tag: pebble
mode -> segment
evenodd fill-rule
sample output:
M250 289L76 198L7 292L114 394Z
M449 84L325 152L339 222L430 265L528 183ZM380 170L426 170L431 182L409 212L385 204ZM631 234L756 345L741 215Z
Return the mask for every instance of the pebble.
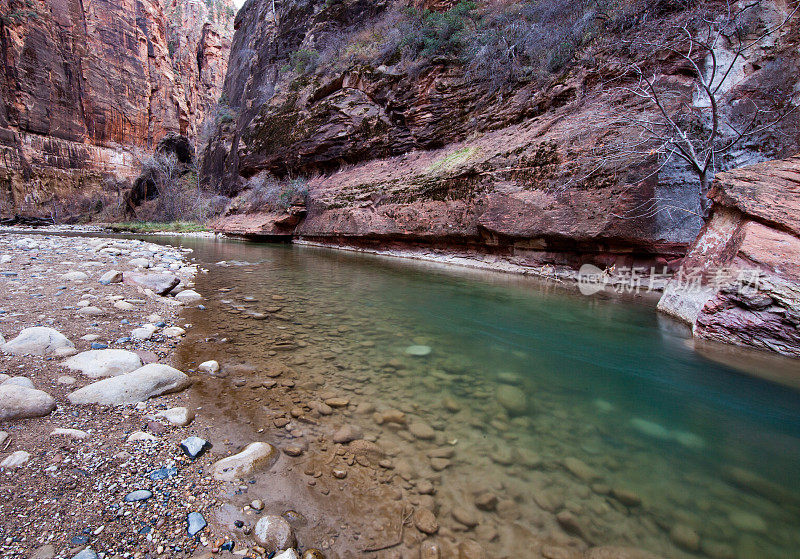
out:
M483 492L478 495L475 499L475 505L478 509L486 511L492 511L496 509L498 501L498 497L494 494L489 492Z
M210 360L202 363L198 366L198 372L209 374L214 374L218 372L220 368L219 363L214 360Z
M232 481L250 474L258 469L266 469L272 466L278 458L278 452L276 448L268 443L264 442L255 442L250 444L243 450L237 454L222 459L216 462L212 467L212 474L214 478L220 481Z
M295 457L300 456L303 452L303 447L299 445L295 444L290 444L284 448L284 453L290 456Z
M98 559L98 554L90 548L86 548L77 554L73 556L73 559Z
M413 515L413 521L418 530L429 535L435 534L439 529L439 525L434 514L426 508L418 508Z
M521 414L527 410L527 397L523 391L518 387L506 384L500 384L496 390L496 398L498 402L504 408L511 414Z
M254 499L256 500L251 501L250 506L253 510L259 511L263 510L264 506L265 506L263 501L259 499Z
M205 519L201 513L197 512L190 512L187 516L187 532L189 536L194 536L206 527L207 523Z
M182 427L190 424L195 419L195 412L185 407L175 407L155 413L155 417L165 419L173 425Z
M148 476L150 480L157 481L164 480L169 478L177 474L177 467L163 467L158 469L151 472Z
M148 490L141 489L128 493L124 498L124 502L136 502L146 500L152 497L152 492Z
M324 403L334 408L345 407L349 405L349 399L341 397L335 397L324 400Z
M196 436L191 436L181 441L180 446L184 453L193 460L197 458L204 453L206 449L210 446L206 440Z
M74 439L80 440L85 439L89 437L89 433L85 431L76 429L66 428L55 428L50 434L50 436L63 436Z
M129 435L126 442L149 441L155 441L158 439L154 435L141 431L137 431Z

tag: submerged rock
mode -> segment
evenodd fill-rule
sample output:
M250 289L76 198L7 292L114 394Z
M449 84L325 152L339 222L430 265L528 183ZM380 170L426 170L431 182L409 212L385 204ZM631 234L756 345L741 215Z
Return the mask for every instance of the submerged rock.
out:
M500 405L504 408L511 414L519 415L525 412L527 408L527 397L522 390L515 386L504 384L500 384L496 390L496 398Z
M418 508L414 513L412 519L417 530L429 535L435 534L439 529L439 525L433 512L425 508Z
M265 549L268 555L277 551L294 547L297 542L292 527L283 517L275 515L265 515L258 520L253 530L253 535L257 543Z
M630 420L631 426L640 433L650 437L662 440L670 440L672 437L672 433L666 428L654 422L638 418L634 418Z
M422 345L411 345L406 348L405 351L406 354L414 356L426 356L430 354L432 350L430 346Z

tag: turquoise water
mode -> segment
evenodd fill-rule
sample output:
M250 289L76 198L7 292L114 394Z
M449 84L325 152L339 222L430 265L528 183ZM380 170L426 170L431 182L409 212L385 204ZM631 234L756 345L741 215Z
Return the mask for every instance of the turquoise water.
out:
M368 411L398 408L435 429L436 441L421 440L376 420L371 412L346 414L384 448L402 449L397 471L407 468L411 493L419 479L432 480L437 490L431 503L443 526L466 530L448 514L453 507L472 507L476 493L491 491L501 500L496 510L478 510L480 525L468 531L487 551L502 556L531 548L531 542L556 541L565 532L588 545L627 545L672 557L800 557L800 392L741 373L695 352L682 330L656 313L652 301L584 297L562 287L518 277L440 268L423 264L303 247L182 239L209 273L198 277L197 289L209 298L206 311L186 311L196 339L227 336L232 341L213 350L221 364L247 362L261 367L278 360L293 367L302 386L305 376L315 379L319 390L343 394ZM431 469L425 453L441 445L451 445L456 453L444 470ZM558 515L569 510L581 529L569 528ZM426 356L409 355L410 345L431 348ZM800 365L786 360L778 365L800 375ZM498 401L498 392L511 392L512 405ZM579 468L567 466L568 458L579 462ZM258 313L268 314L268 320L254 320Z

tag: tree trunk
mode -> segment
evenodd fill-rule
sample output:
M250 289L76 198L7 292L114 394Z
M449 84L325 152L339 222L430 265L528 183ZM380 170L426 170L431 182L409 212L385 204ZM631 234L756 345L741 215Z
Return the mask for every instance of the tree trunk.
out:
M701 172L699 176L701 185L700 192L700 204L701 214L704 220L708 219L710 215L711 205L711 200L707 196L710 185L710 181L706 172Z

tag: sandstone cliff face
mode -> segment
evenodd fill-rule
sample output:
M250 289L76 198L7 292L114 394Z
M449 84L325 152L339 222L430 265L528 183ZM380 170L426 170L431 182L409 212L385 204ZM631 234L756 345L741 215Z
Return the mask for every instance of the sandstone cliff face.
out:
M42 211L52 201L79 197L90 198L103 188L103 177L128 178L138 171L133 151L138 148L146 151L167 132L195 134L206 111L216 101L225 67L228 27L233 12L220 5L224 16L209 16L210 9L201 2L175 0L187 10L171 20L158 0L132 0L85 2L78 0L0 0L0 54L3 70L0 80L0 200L7 211Z
M583 44L567 63L553 64L544 77L516 79L497 89L489 76L475 76L459 57L436 55L414 64L372 53L399 24L404 3L346 0L326 3L297 1L274 4L266 0L250 0L237 16L230 66L223 91L231 110L204 147L202 178L217 190L230 195L257 188L269 177L307 176L307 216L296 226L274 225L274 219L231 217L218 223L220 229L254 234L291 235L330 243L379 245L396 241L497 252L521 264L664 264L680 257L699 230L697 181L683 166L673 163L660 167L655 157L621 153L611 148L618 138L634 138L641 131L622 115L645 110L636 98L610 85L638 55L625 49L626 32L660 37L670 20L687 14L648 12L649 19L638 16L626 31L597 36ZM757 63L739 70L726 102L733 106L746 96L757 98L793 88L800 73L791 46L798 29L792 28L759 51ZM790 154L798 147L797 118L788 118L774 136L762 136L729 157L729 167ZM656 52L662 79L689 89L686 71L673 52ZM457 3L417 2L411 5L446 11Z
M772 351L796 357L800 357L800 155L784 160L772 161L719 174L710 194L715 204L714 216L705 226L684 260L679 274L668 286L659 304L659 309L691 324L695 337Z

